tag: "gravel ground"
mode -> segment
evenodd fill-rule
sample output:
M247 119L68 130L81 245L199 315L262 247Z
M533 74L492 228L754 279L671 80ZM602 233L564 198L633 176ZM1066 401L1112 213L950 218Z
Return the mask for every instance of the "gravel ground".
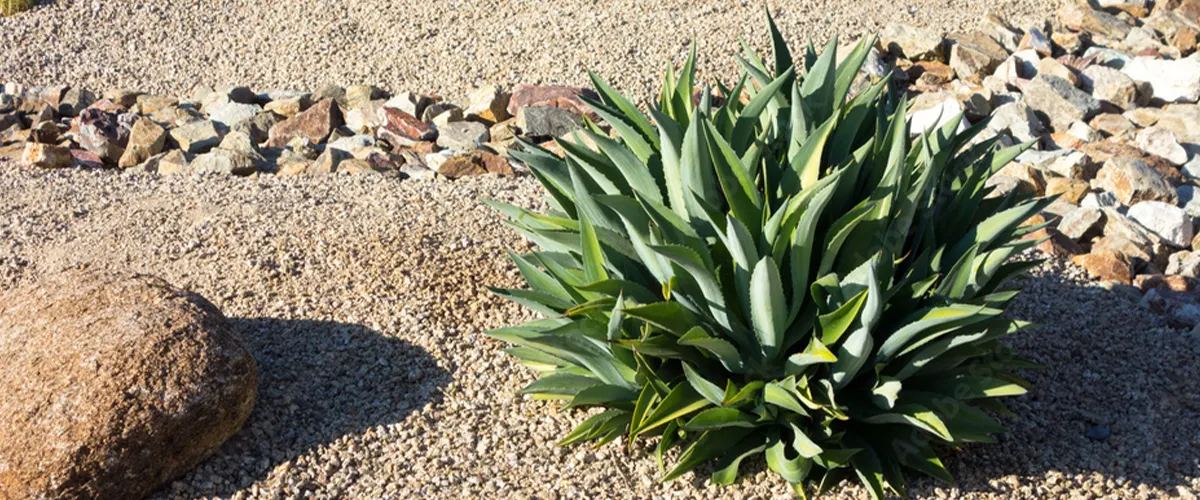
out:
M690 40L697 39L703 50L702 77L718 70L723 78L732 79L738 35L758 45L767 42L760 1L698 0L434 0L323 0L264 2L237 0L150 0L131 2L92 0L44 0L34 11L0 20L0 78L35 85L81 84L102 90L113 86L185 96L198 84L315 90L324 84L376 84L388 89L438 93L456 99L472 84L561 83L586 84L585 68L597 70L622 88L641 96L654 92L665 60L683 55ZM1058 0L897 0L827 2L823 0L770 0L782 29L796 48L808 36L821 40L835 33L856 36L893 21L948 30L970 28L989 11L1023 25L1049 16Z
M541 196L533 179L474 178L451 182L396 182L364 177L163 178L95 171L33 171L0 163L0 290L57 270L81 266L130 269L151 273L201 293L222 308L245 337L259 363L261 382L257 407L246 428L210 460L157 494L157 498L276 498L304 496L358 498L561 498L783 498L784 487L762 467L733 487L719 489L691 475L664 485L654 481L656 467L646 448L628 454L617 446L563 449L552 444L585 415L556 412L554 405L514 395L532 376L512 363L482 331L527 319L528 314L487 294L483 285L514 286L519 277L502 253L527 246L477 200L484 196L533 207ZM1049 369L1027 374L1035 389L1009 404L1021 419L1007 421L1013 432L997 445L968 447L947 459L958 486L916 481L913 492L922 498L1192 498L1200 488L1200 346L1137 307L1136 299L1082 282L1077 268L1055 262L1039 269L1011 313L1047 326L1015 336L1011 344ZM1086 429L1105 424L1113 434L1104 443L1087 439ZM864 490L846 484L831 496L861 499Z

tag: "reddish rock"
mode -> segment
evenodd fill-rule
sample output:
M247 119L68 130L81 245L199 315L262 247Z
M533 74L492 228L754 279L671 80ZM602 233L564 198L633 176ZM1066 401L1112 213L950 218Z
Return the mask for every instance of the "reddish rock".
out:
M110 499L141 498L200 463L242 427L254 404L257 382L256 363L220 311L203 298L146 275L73 271L0 294L0 463L0 499L81 498Z
M508 161L503 157L499 155L484 151L477 151L472 156L478 158L487 172L504 176L511 176L515 175Z
M281 147L286 146L288 142L297 137L305 137L314 143L321 143L325 141L333 130L344 123L342 113L334 100L330 98L316 103L304 111L271 127L267 147Z
M435 138L437 134L433 127L410 114L397 108L385 107L382 111L383 123L379 130L379 136L396 146L410 146L421 141L429 141Z
M920 61L915 63L908 70L910 81L914 81L917 85L927 85L938 86L948 83L953 80L955 75L954 71L950 66L938 61Z
M1124 256L1109 252L1093 253L1073 256L1072 262L1085 269L1091 274L1101 279L1118 281L1127 284L1132 284L1133 271L1131 263Z
M78 141L81 146L97 155L105 164L116 165L123 154L129 137L129 130L121 125L118 115L95 108L88 108L83 111L79 118L79 128Z
M1166 288L1167 286L1164 275L1160 274L1140 274L1135 277L1133 281L1133 285L1143 292L1153 289Z
M76 162L81 166L91 168L99 168L103 167L103 162L99 157L90 151L79 149L71 149L70 152Z
M532 106L551 106L569 110L580 115L594 116L588 106L579 97L583 96L593 99L598 99L598 95L593 91L589 89L558 85L518 85L512 95L508 104L507 110L510 115L517 116L521 109Z

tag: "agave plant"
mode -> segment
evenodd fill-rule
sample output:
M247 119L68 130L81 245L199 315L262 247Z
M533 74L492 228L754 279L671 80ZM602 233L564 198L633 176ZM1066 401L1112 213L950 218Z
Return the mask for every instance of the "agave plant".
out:
M906 103L879 81L848 95L874 40L864 40L838 65L836 38L819 53L808 43L801 72L769 15L774 54L771 67L749 48L738 58L743 74L734 87L696 88L694 48L679 73L668 69L658 101L647 105L649 116L593 73L599 99L587 102L613 133L593 123L569 140L558 141L565 158L527 142L514 156L528 166L549 194L547 214L489 201L541 250L511 257L530 288L492 291L543 314L545 318L488 333L515 346L506 351L540 374L522 393L565 401L568 408L602 408L563 438L561 445L659 436L655 453L661 466L674 447L684 447L662 478L670 481L712 459L713 482L733 483L743 460L758 455L801 496L855 474L876 497L904 492L904 469L951 481L936 452L943 448L990 440L1003 429L992 415L1008 412L995 398L1023 394L1027 387L1012 371L1030 365L996 340L1029 325L1001 315L1016 292L1009 280L1036 263L1009 259L1037 242L1019 238L1037 228L1020 225L1049 201L992 195L984 181L1027 146L1000 147L995 140L972 141L984 124L966 128L960 115L929 131L911 131L905 119Z

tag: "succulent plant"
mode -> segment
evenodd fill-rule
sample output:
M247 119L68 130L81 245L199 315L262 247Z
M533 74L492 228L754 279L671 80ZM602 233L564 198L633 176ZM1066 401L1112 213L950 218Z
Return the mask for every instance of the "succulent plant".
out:
M759 455L802 496L856 475L875 497L904 492L904 469L951 481L937 451L971 442L989 442L1004 429L992 415L1008 411L995 398L1023 394L1027 386L1013 371L1031 365L996 340L1029 325L1003 316L1003 307L1018 293L1010 281L1037 262L1009 259L1038 242L1021 237L1039 228L1021 224L1049 202L993 193L984 181L1029 145L1003 147L994 139L974 141L984 124L967 127L960 116L928 131L909 130L906 99L896 97L886 81L854 83L875 40L864 40L838 65L836 37L819 54L810 41L803 55L802 73L768 14L775 56L771 67L748 47L738 59L743 74L734 87L696 88L694 46L681 71L667 70L661 93L646 114L593 73L598 99L587 102L613 134L594 123L559 144L565 158L528 142L512 155L529 167L548 193L546 214L488 201L540 250L511 257L530 288L492 291L541 313L545 318L487 333L514 346L506 351L540 375L520 392L596 412L561 440L564 445L658 436L655 453L668 481L712 460L712 481L731 484L745 459Z
M0 15L5 16L10 16L30 9L33 5L33 0L0 0Z

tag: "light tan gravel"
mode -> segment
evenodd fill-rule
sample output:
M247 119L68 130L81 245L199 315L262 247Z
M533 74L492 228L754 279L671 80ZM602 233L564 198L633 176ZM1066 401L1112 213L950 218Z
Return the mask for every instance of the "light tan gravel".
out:
M661 486L646 448L629 455L618 447L561 449L552 444L584 416L514 395L532 376L512 363L481 331L528 318L527 314L486 294L484 284L514 286L518 278L502 251L526 247L477 201L484 196L533 207L541 195L532 179L475 178L451 182L400 182L369 178L163 178L95 171L32 171L0 162L0 291L66 267L88 266L149 272L201 293L222 308L245 337L260 365L259 401L246 429L196 470L157 494L157 498L288 498L310 495L319 498L783 498L785 489L760 464L735 487L719 489L691 475ZM953 488L918 480L913 491L920 498L1162 498L1200 491L1200 346L1137 307L1136 299L1079 283L1077 268L1046 265L1013 308L1014 315L1047 325L1012 339L1017 350L1050 367L1028 375L1035 388L1010 406L1022 418L1007 421L1013 432L998 445L970 447L950 454L948 465L960 482ZM1114 433L1104 444L1085 438L1086 428L1105 423ZM845 485L833 497L862 497L862 489Z
M733 79L738 35L760 46L768 41L759 1L703 0L309 0L254 1L240 0L148 0L144 1L46 0L46 5L19 16L0 19L0 79L40 85L81 84L101 90L114 86L186 96L197 84L314 90L325 84L377 84L394 91L431 91L458 98L469 85L484 83L586 83L585 69L591 68L614 80L619 87L642 97L657 89L657 78L667 60L684 55L689 40L697 39L702 50L701 72L718 71L724 78ZM989 12L1002 15L1022 26L1050 15L1059 0L852 0L769 0L783 31L797 50L808 36L822 41L834 33L852 37L896 21L948 30L972 27Z

